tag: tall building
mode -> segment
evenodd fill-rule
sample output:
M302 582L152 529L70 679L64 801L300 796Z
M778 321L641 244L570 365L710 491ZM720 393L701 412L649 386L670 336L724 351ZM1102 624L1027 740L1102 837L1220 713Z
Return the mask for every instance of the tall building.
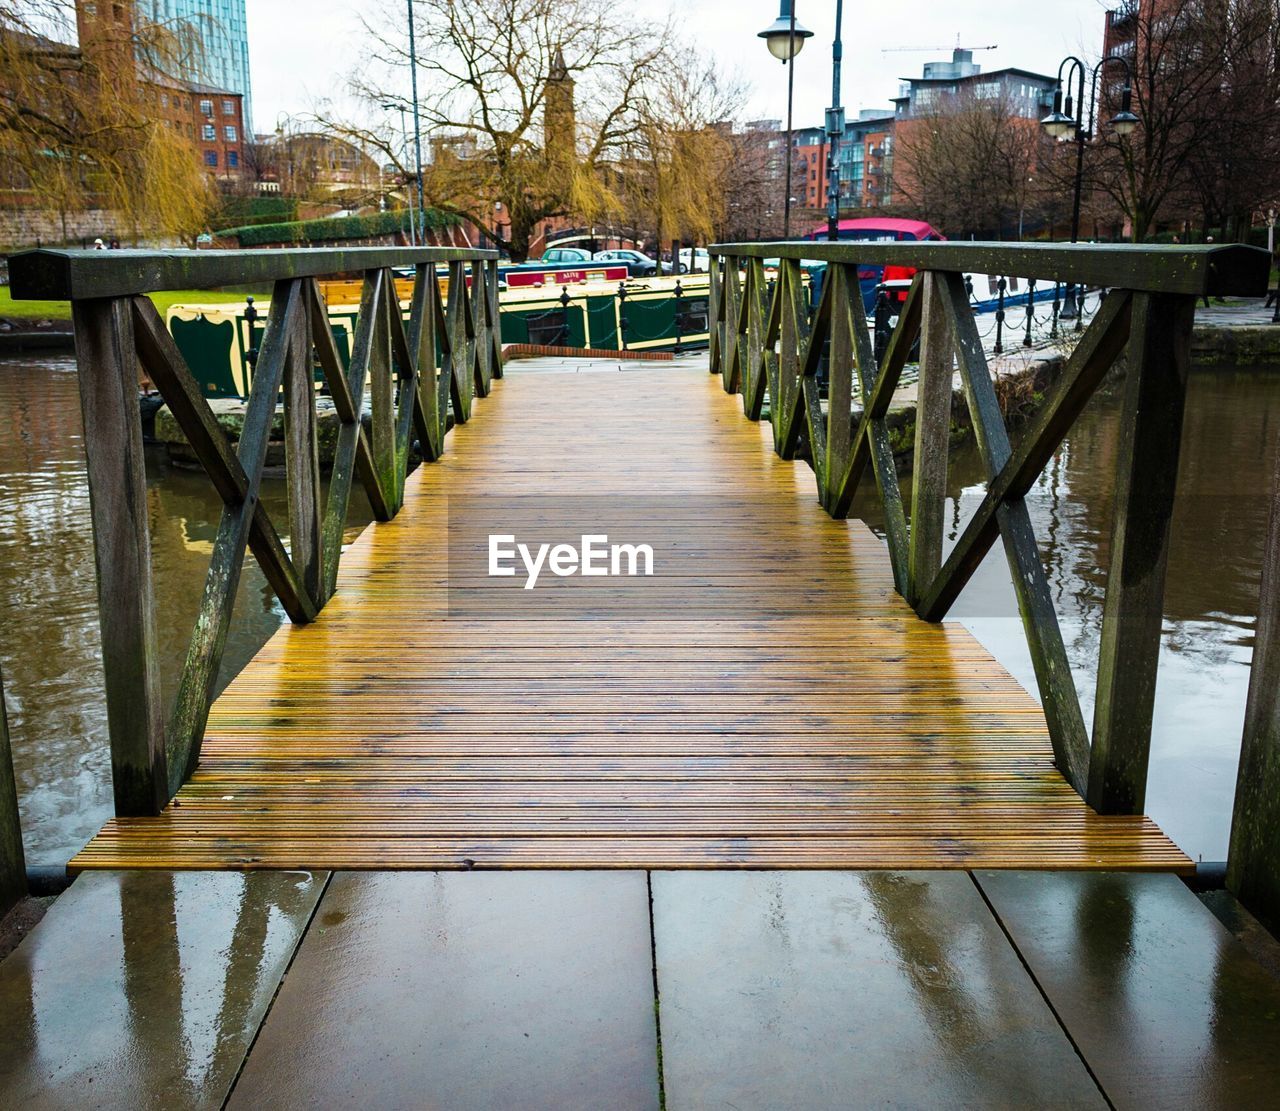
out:
M240 94L243 107L243 129L253 135L250 70L247 37L246 0L137 0L138 13L145 19L160 24L170 24L180 21L186 22L199 32L203 47L202 56L190 79L203 85Z
M205 29L211 24L189 11L181 15L151 9L239 8L242 38L244 0L217 0L201 4L186 0L77 0L76 9L80 48L87 58L92 58L107 84L120 81L141 82L156 118L190 142L197 152L205 172L217 181L235 181L241 174L244 145L251 135L247 122L247 106L243 92L220 83L198 79L209 70L211 53L200 66L187 73L160 72L140 62L135 55L135 14L154 22L185 19Z
M894 115L890 110L864 109L856 117L848 119L841 139L839 173L840 177L841 206L855 209L871 207L889 203L892 178L892 150Z

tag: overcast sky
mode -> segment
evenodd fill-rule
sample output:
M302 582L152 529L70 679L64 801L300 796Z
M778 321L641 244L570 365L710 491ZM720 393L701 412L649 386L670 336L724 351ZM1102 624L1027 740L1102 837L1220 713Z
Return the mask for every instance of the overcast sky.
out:
M962 46L997 46L974 55L985 71L1012 66L1053 74L1064 54L1083 51L1094 56L1100 50L1105 11L1119 0L1055 0L1048 4L1017 0L855 0L845 4L843 101L851 116L858 108L886 107L900 77L919 74L923 62L947 57L959 34ZM321 99L340 89L348 72L358 62L361 31L357 13L368 5L345 0L247 0L256 131L273 131L280 116L307 113ZM778 16L778 0L644 0L628 9L672 12L685 37L749 79L753 89L748 117L781 117L785 114L786 72L755 35ZM797 20L814 32L796 63L795 126L822 126L824 107L830 103L831 53L836 0L797 0ZM893 47L928 48L917 52L882 53Z

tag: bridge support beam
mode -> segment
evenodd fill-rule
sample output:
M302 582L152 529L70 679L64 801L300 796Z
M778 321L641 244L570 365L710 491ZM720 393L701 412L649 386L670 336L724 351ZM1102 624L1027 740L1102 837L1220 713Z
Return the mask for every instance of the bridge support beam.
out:
M1138 292L1134 296L1128 355L1129 365L1119 435L1116 497L1099 661L1087 801L1103 814L1141 814L1145 803L1171 517L1174 503L1195 304L1192 297Z
M72 302L96 559L101 636L116 813L122 816L158 815L169 800L168 774L152 579L142 433L137 399L139 367L129 298L117 297Z
M1227 876L1227 887L1274 930L1280 929L1280 467L1278 463L1272 498L1270 527L1264 555L1261 585L1261 596L1236 793Z

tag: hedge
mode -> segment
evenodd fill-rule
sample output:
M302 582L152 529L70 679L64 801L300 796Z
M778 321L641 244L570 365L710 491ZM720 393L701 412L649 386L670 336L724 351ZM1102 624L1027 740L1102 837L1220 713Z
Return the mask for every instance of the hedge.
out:
M219 238L237 238L242 248L282 243L307 243L369 238L410 230L410 212L406 209L365 215L320 218L311 220L244 226L222 230L216 233ZM427 228L437 229L456 225L459 221L455 215L428 208L425 213Z
M298 203L296 199L276 196L256 197L229 197L222 202L218 214L219 221L230 226L240 227L296 221L298 217Z

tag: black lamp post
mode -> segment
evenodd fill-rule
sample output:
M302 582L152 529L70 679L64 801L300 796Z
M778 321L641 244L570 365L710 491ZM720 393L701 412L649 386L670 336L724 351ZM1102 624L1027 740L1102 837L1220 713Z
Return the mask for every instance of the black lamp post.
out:
M1116 134L1123 137L1132 133L1140 122L1131 110L1132 69L1127 59L1119 55L1107 55L1091 71L1078 57L1069 56L1060 64L1052 112L1041 121L1041 125L1052 138L1063 140L1073 137L1077 147L1071 227L1071 243L1078 243L1080 218L1085 144L1093 138L1097 100L1098 78L1104 66L1111 62L1118 62L1125 67L1126 82L1122 92L1121 109L1109 120L1109 125ZM1069 283L1061 318L1078 318L1074 283ZM1089 100L1087 123L1085 115L1086 80L1087 76ZM1073 80L1077 81L1077 96L1073 102L1071 89Z
M838 239L839 200L839 168L838 164L841 137L845 126L844 110L841 104L842 24L842 0L836 1L835 31L832 49L832 103L826 114L826 128L828 140L828 239L834 241Z
M796 23L793 0L780 0L780 12L777 20L757 35L765 40L770 53L785 64L789 64L803 47L805 39L812 37L813 32ZM790 237L790 224L792 173L792 119L794 76L794 65L790 64L788 73L788 91L785 142L785 178L784 239Z
M413 116L414 121L415 156L417 183L419 230L418 241L425 245L426 235L425 201L423 179L420 113L418 91L415 22L413 0L407 0L409 43Z

